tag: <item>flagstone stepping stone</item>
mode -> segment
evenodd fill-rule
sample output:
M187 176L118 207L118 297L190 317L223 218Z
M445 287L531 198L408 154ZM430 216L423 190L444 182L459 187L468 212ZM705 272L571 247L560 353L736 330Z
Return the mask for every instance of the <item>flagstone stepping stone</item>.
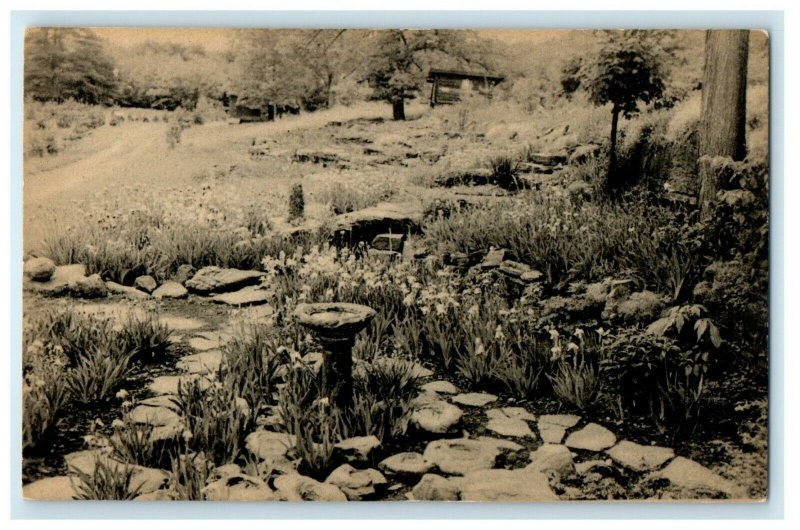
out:
M268 304L262 304L264 305L246 306L232 311L233 318L236 322L247 321L256 323L267 322L271 322L275 314L274 308Z
M499 409L505 416L526 421L535 421L536 417L528 411L522 407L506 407Z
M674 449L655 446L647 446L638 444L625 440L605 451L616 463L634 471L650 471L660 467L675 456Z
M203 389L210 387L210 382L204 378L199 378L194 375L188 374L186 375L164 376L160 376L154 379L147 387L149 391L156 395L177 395L179 384L184 385L196 379Z
M154 298L159 299L184 299L188 297L188 292L186 288L178 282L171 281L167 281L151 293Z
M239 473L235 475L226 477L211 483L200 491L204 500L215 501L270 501L277 500L277 496L267 484L259 478L253 477Z
M223 353L219 350L208 350L200 353L190 355L182 357L176 364L177 368L185 371L191 374L201 374L203 375L217 372L223 361Z
M525 421L507 417L498 417L489 420L486 426L487 429L496 433L502 436L535 438L535 435Z
M491 445L499 449L507 451L519 451L523 449L523 446L515 442L508 440L486 436L478 436L477 440Z
M347 497L339 488L332 484L327 484L319 482L309 477L294 473L289 473L275 477L274 484L277 496L280 500L289 501L324 501L335 502L348 501Z
M411 500L426 501L452 501L459 500L459 490L458 485L449 479L436 474L425 474L411 491L410 496Z
M502 469L488 469L475 471L467 474L463 477L454 480L460 487L460 499L466 501L522 502L546 502L559 500L557 496L550 487L547 477L542 473L525 469L506 470Z
M497 396L486 393L478 393L472 392L470 393L465 393L456 395L451 398L454 403L474 407L482 407L497 400Z
M575 449L579 449L593 451L601 451L609 448L616 443L616 436L609 430L595 423L590 423L580 430L570 434L565 443L566 446Z
M575 469L578 474L583 475L598 468L608 469L612 466L613 462L611 459L601 460L595 459L577 463L575 465Z
M365 462L369 461L372 454L382 443L376 436L361 436L346 439L339 442L334 445L334 452L337 457L349 463L360 462Z
M387 485L387 481L383 475L377 470L371 468L363 470L358 470L347 464L343 464L334 470L326 479L324 483L336 485L346 496L350 500L360 500L373 497Z
M475 470L492 468L496 464L496 459L505 447L491 439L473 439L461 438L459 439L445 439L432 441L427 446L423 454L424 459L434 464L443 473L454 475L463 475Z
M232 269L225 269L215 266L209 266L201 269L190 279L185 282L185 286L192 291L201 294L208 294L235 291L244 287L258 284L265 273L260 271Z
M433 381L421 386L421 391L438 394L454 394L458 393L457 387L451 383L447 381Z
M211 336L209 333L204 335L199 335L194 337L189 340L189 346L193 349L199 352L218 349L222 346L222 340L218 337Z
M553 471L563 476L568 476L575 473L575 466L572 454L566 446L559 444L552 444L546 443L530 454L530 464L525 468L531 470L541 472Z
M41 479L25 485L22 489L22 498L28 500L62 501L75 499L78 495L77 487L80 482L76 477L62 476Z
M543 440L548 443L561 443L565 434L567 429L573 427L580 421L580 417L575 415L561 414L555 415L541 415L538 422L538 427L539 433Z
M98 463L102 463L117 473L121 473L127 468L132 469L132 478L129 486L131 492L137 491L141 494L149 493L162 488L169 481L169 473L163 470L134 465L121 462L111 457L107 454L99 450L84 450L65 455L64 459L68 469L72 473L79 473L92 476Z
M415 404L415 409L412 413L411 418L411 422L419 429L430 433L439 434L444 434L452 430L459 422L464 412L456 406L441 400L433 400L429 402Z
M682 457L677 457L662 470L656 473L658 477L667 479L673 485L679 488L694 490L721 492L731 498L739 499L747 497L746 490L734 482L723 477L695 461Z
M137 424L148 425L153 427L150 437L152 441L172 439L178 437L183 431L185 426L180 416L172 408L164 407L156 407L144 405L139 405L132 410L129 414L130 420Z
M191 318L176 316L163 316L160 320L162 324L166 325L169 328L174 331L193 331L202 328L207 324L203 321L195 318Z
M241 289L237 291L215 295L211 300L212 302L234 306L245 306L266 304L269 300L271 296L271 292L256 286L249 286Z
M289 450L295 446L296 440L295 436L287 433L280 433L268 431L256 431L245 437L245 446L252 454L265 461L274 461L282 458L286 456Z
M433 464L424 459L422 454L415 452L404 452L390 456L379 463L378 468L388 474L397 475L403 477L413 477L423 475L427 473L433 468Z

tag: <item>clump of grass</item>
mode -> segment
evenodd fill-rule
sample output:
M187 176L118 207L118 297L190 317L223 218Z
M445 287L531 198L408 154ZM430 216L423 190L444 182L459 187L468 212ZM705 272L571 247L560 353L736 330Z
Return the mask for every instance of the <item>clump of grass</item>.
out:
M69 400L69 392L65 380L58 371L49 370L44 373L33 374L31 384L26 384L23 390L23 412L22 416L23 453L37 450L48 445L55 435L59 427L61 414Z
M252 325L241 329L224 347L225 360L222 378L235 394L246 400L252 410L260 410L272 402L272 394L276 391L279 380L280 369L283 365L285 348L280 345L281 339L272 328L264 325Z
M123 465L98 455L95 459L94 471L90 474L77 470L76 498L80 500L132 500L140 494L143 483L133 489L132 484L135 468L127 464Z
M96 347L90 351L79 356L76 365L68 370L66 376L67 386L73 398L80 403L88 404L104 400L111 396L121 385L129 373L129 365L132 354L114 355L100 348Z
M171 344L172 330L154 314L147 314L143 319L131 313L124 322L118 336L122 351L130 352L132 361L147 362L155 362L161 360L168 350Z
M114 456L123 461L147 467L160 467L164 464L168 454L164 445L153 441L152 434L155 427L149 424L137 424L130 419L129 415L125 414L121 420L116 420L112 424L115 431L109 440Z
M597 368L590 363L576 357L573 362L563 361L558 364L554 374L547 374L556 395L562 402L571 405L579 410L583 410L593 403L597 398L599 386L599 380Z
M192 501L203 500L202 491L206 485L213 467L213 463L209 462L203 453L195 453L191 454L178 454L170 457L170 467L171 471L170 482L170 488L175 492L177 500L188 500Z

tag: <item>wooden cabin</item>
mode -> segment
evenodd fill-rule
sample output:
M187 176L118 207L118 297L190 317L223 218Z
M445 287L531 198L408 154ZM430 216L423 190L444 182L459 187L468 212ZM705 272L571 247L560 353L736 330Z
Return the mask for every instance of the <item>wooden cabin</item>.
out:
M432 84L430 96L430 105L433 107L437 105L458 103L467 94L481 95L491 100L493 88L504 80L503 76L484 73L449 70L431 69L426 80Z

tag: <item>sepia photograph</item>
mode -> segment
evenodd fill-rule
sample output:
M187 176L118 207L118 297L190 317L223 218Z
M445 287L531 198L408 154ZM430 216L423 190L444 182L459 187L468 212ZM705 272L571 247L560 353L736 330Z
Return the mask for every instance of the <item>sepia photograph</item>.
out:
M24 35L22 342L21 404L22 495L25 500L249 501L458 501L548 503L564 501L764 502L768 493L769 313L770 34L762 29L311 29L33 26Z

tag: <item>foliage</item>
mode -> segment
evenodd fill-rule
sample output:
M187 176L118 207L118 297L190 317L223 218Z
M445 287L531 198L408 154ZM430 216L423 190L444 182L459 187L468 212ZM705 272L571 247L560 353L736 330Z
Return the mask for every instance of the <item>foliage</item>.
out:
M251 410L258 411L272 402L272 394L276 391L279 380L279 372L289 351L282 345L282 337L272 328L262 325L251 325L240 330L224 346L224 361L221 379L225 381L225 385L233 389L233 392L247 402Z
M302 184L295 184L292 188L289 200L289 221L297 221L303 219L305 214L305 202Z
M595 401L599 388L599 377L596 357L589 350L588 340L584 331L578 327L569 341L565 339L554 329L550 332L554 344L551 351L555 360L555 369L552 374L548 374L548 378L557 397L563 402L581 410L585 409Z
M161 467L164 463L167 454L164 447L153 441L152 434L155 427L149 424L133 422L128 414L124 414L122 419L115 420L112 424L115 433L109 438L114 457L126 462L147 467Z
M175 492L177 500L188 500L192 501L203 500L202 490L204 489L213 469L213 463L206 459L204 453L192 453L190 454L179 454L170 456L170 487Z
M161 361L171 345L172 331L167 324L160 320L157 314L149 313L142 318L131 312L123 323L118 335L122 351L131 352L131 360L139 362L154 362Z
M26 95L40 101L52 100L61 102L69 99L90 104L105 104L110 102L115 85L114 66L104 50L101 42L91 29L79 28L31 28L26 32L25 43L25 66L24 79Z
M127 464L123 465L101 456L95 458L93 473L89 474L78 470L75 488L77 492L76 498L82 500L132 500L139 495L143 483L134 489L132 486L135 468Z
M107 399L119 388L129 372L129 365L131 358L131 354L114 354L98 347L79 355L75 367L68 370L66 376L67 386L73 398L83 404L89 404Z
M69 400L69 392L62 371L66 361L60 347L37 340L25 347L25 362L23 388L23 404L22 427L23 451L25 453L36 450L47 445L56 433L61 420L60 415Z

